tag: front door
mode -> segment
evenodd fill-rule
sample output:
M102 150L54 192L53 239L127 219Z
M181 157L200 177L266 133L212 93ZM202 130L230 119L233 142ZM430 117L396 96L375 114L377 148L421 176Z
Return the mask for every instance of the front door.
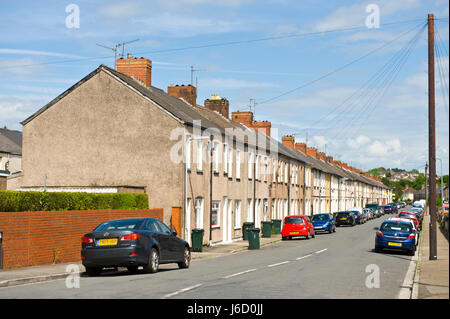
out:
M172 231L174 227L175 228L178 234L177 236L182 236L181 221L181 208L179 207L172 207L171 223L170 227Z

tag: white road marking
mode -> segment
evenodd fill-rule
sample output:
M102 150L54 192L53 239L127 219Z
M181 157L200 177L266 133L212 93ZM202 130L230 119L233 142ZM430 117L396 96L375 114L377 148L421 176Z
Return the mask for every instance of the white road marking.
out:
M310 254L300 257L299 257L295 260L299 260L312 256L312 254Z
M319 254L327 250L328 249L324 249L316 252L314 253Z
M258 270L256 269L252 269L244 271L227 276L222 278L226 279L236 276L251 272Z
M285 262L275 263L277 264L268 265L268 267L272 267L277 266L291 262L289 261L283 261Z
M198 284L196 285L182 289L170 294L168 294L162 297L163 299L172 297L173 296L177 295L184 292L194 289L202 285L203 284Z

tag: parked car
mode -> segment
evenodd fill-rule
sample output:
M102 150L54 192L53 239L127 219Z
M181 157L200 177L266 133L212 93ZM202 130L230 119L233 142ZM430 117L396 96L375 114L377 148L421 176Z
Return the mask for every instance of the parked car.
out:
M402 201L397 204L399 204L399 208L405 208L406 207L406 203Z
M420 208L414 207L409 210L410 211L416 213L417 218L418 218L420 223L422 224L424 215L424 210Z
M392 213L394 214L398 214L398 207L397 203L389 203L388 205L392 206L393 210Z
M336 215L336 226L347 225L353 226L356 224L356 220L354 215L353 212L347 211L343 211L345 212L338 212Z
M424 209L424 206L422 202L418 201L417 201L412 204L412 208L415 208L413 207Z
M383 206L384 215L385 214L396 214L397 210L395 206L390 204Z
M364 208L363 211L367 216L368 221L369 220L373 220L371 219L375 218L373 209L369 208Z
M292 239L294 237L299 237L301 236L307 239L315 237L315 231L314 226L311 222L308 216L304 215L291 215L285 217L283 221L283 226L281 232L282 240L288 239Z
M421 229L420 223L418 217L417 219L416 213L412 212L408 212L404 211L402 212L400 212L397 217L400 218L404 218L413 220L416 228L419 230Z
M103 268L108 267L126 267L131 272L137 271L138 267L142 266L145 272L153 273L157 272L160 264L173 263L177 263L180 268L188 268L190 264L191 254L189 244L185 241L177 236L175 228L171 231L164 223L156 219L150 218L134 218L108 221L99 225L91 232L82 236L82 246L81 253L82 263L85 268L88 275L99 275Z
M317 214L312 216L312 223L314 227L316 233L320 231L331 233L336 231L336 226L335 221L332 215L328 214Z
M414 229L410 222L406 220L386 220L381 224L380 228L374 228L377 230L375 238L375 251L380 252L384 249L403 250L407 251L411 255L415 255L416 245L416 238L417 234Z

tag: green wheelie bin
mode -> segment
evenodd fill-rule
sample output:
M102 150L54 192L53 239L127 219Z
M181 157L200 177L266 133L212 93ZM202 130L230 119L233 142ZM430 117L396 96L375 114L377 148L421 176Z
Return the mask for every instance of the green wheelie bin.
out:
M202 252L203 240L204 229L193 229L192 232L192 251L197 252Z
M258 228L250 228L249 230L248 228L248 232L249 240L248 238L249 244L248 249L251 250L260 248L260 236L259 238L260 229Z
M281 224L282 220L277 219L273 219L272 222L273 222L273 226L274 234L281 234Z
M261 222L262 226L262 237L266 238L270 238L271 237L272 227L272 222L270 221L263 221Z
M242 228L243 234L243 238L244 240L248 240L248 229L253 228L254 228L254 223L252 222L244 222L243 225L243 230Z

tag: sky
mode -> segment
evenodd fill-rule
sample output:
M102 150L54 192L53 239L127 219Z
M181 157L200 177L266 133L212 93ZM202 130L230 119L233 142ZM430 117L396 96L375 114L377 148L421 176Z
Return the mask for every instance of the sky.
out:
M428 157L427 35L425 25L428 13L434 13L437 19L435 25L439 35L436 39L440 48L437 59L441 68L436 68L436 139L437 173L448 174L449 168L448 37L448 0L371 0L367 1L283 0L136 0L120 1L54 0L10 1L0 0L0 127L22 130L21 122L100 65L114 66L114 52L97 44L112 48L118 43L139 40L125 45L124 54L152 59L152 85L167 91L169 85L191 83L191 66L198 70L194 74L194 82L198 87L197 103L201 104L214 93L230 100L230 112L253 110L256 121L271 120L273 136L280 140L282 135L294 135L297 142L303 142L355 167L366 170L377 167L423 170ZM446 81L441 81L439 70L443 70Z

